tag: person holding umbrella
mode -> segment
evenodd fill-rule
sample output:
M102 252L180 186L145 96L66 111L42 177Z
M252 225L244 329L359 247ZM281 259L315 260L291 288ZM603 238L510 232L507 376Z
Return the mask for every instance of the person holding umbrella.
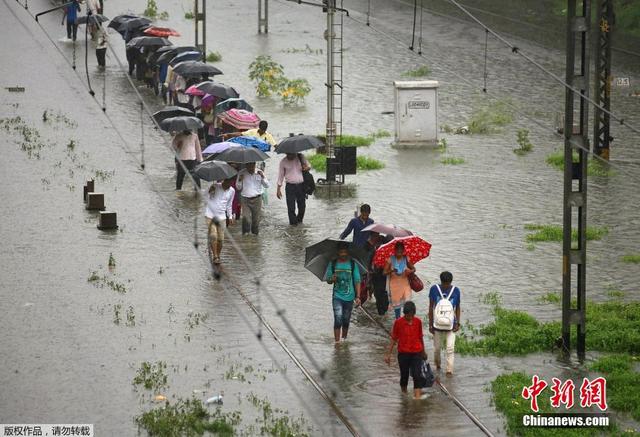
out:
M95 52L96 50L96 56L99 67L104 69L106 66L106 53L108 41L108 35L106 29L99 25L98 30L98 35L96 47Z
M388 286L390 301L390 308L393 307L396 320L400 318L403 305L407 301L411 300L412 291L409 281L409 276L417 270L405 254L405 244L401 241L395 242L395 254L388 259L384 268L384 274L388 276Z
M214 182L209 189L209 197L205 212L212 255L214 264L220 264L220 256L223 244L227 223L233 224L235 218L232 212L232 204L235 193L234 189L231 185L235 177L224 179L223 183Z
M64 8L64 13L62 23L63 26L66 18L66 23L67 39L71 40L76 41L77 37L77 31L78 27L77 18L77 13L81 11L81 8L77 0L73 0L71 3Z
M203 160L200 142L197 134L194 133L190 130L183 130L182 132L175 135L172 143L174 150L178 153L178 158L175 159L177 172L176 179L176 190L181 190L185 174L184 168L180 163L184 164L184 167L191 172L195 168L197 164ZM193 176L198 187L200 187L200 180L197 175L193 174Z
M338 246L337 258L330 263L326 273L325 278L328 283L333 285L333 294L332 303L334 315L334 335L335 345L339 344L340 340L345 341L347 337L354 301L356 306L360 305L360 289L361 275L359 266L349 255L349 245L345 242L340 242Z
M264 189L269 187L269 182L262 170L256 170L256 162L251 162L246 164L246 168L240 171L237 178L236 188L241 194L242 233L244 235L250 232L256 236L259 232L259 227L262 205L262 196Z

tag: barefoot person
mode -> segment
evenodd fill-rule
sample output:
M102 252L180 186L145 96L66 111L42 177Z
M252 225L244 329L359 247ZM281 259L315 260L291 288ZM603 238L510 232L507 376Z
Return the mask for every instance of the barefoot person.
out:
M247 164L245 169L243 169L238 173L236 185L236 189L240 191L241 199L242 232L244 236L250 232L255 235L258 235L263 199L264 188L269 188L269 182L262 170L256 170L256 163L252 162Z
M234 217L232 211L232 202L236 191L231 187L231 183L234 178L225 180L221 183L213 183L209 190L209 197L205 212L207 223L213 261L216 265L220 263L220 256L224 239L227 222L233 223Z
M405 302L409 301L412 295L412 291L409 281L409 276L415 272L415 268L408 259L405 253L405 245L401 242L395 243L395 254L389 258L384 269L384 274L388 276L388 284L390 308L394 308L395 318L399 319L401 315L401 311Z
M338 246L337 259L330 263L325 276L327 283L333 284L333 296L332 301L334 316L334 336L335 342L337 345L342 337L343 342L347 337L353 305L360 305L360 301L358 297L360 293L361 272L358 266L349 255L347 243L343 243Z
M420 399L424 396L422 390L427 384L420 375L419 370L423 360L428 359L424 345L422 323L419 317L415 317L416 311L416 305L411 300L404 304L403 309L404 317L397 319L394 323L391 336L391 341L389 349L384 358L385 362L390 366L391 355L397 342L398 345L398 363L400 370L400 385L403 393L407 393L407 388L410 374L413 379L414 399Z
M429 293L429 311L428 315L429 323L429 332L433 334L434 342L434 360L438 371L441 367L441 346L446 340L446 376L452 376L454 363L455 333L460 329L460 289L452 285L453 276L450 272L446 271L441 273L440 278L441 283L432 286Z

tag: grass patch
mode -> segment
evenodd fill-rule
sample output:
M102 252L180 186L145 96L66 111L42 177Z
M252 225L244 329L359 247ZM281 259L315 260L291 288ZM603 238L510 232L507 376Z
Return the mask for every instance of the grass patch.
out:
M602 434L603 428L582 428L578 429L562 428L536 428L524 427L522 423L522 416L526 414L532 414L530 407L530 401L523 399L521 395L523 387L531 385L531 376L521 372L515 372L498 376L491 384L493 400L497 410L501 412L506 418L506 431L509 436L536 437L553 437L557 436L566 437L576 437L598 435ZM551 390L548 386L538 398L539 413L556 413L559 411L551 407L550 402Z
M136 386L140 385L149 390L157 391L167 386L167 377L166 370L167 366L165 362L159 360L155 365L145 361L137 371L136 375L133 380L133 385Z
M218 62L222 60L222 55L218 52L209 52L206 57L206 61L209 62Z
M556 242L561 242L563 238L563 226L557 225L525 224L524 228L529 231L536 231L526 236L526 242L547 242L551 241ZM608 228L604 227L587 227L586 234L587 241L600 240L608 234ZM572 229L572 241L578 241L578 233L576 229Z
M640 254L633 254L631 255L625 255L621 257L621 261L625 263L632 263L636 264L640 263Z
M447 140L444 138L442 138L438 140L438 146L437 151L440 153L445 153L447 150L447 145L448 147Z
M475 109L469 122L468 128L470 134L487 134L500 132L500 127L505 126L513 121L513 115L506 102L502 101L498 101L490 105L485 105Z
M495 320L487 325L478 329L465 327L456 342L456 350L462 354L481 355L523 355L535 352L549 351L554 348L556 339L561 336L561 323L556 321L541 323L525 312L497 307L494 312ZM620 301L598 303L590 301L587 305L586 318L586 346L588 350L606 352L640 354L640 302L627 303ZM575 338L575 330L572 333Z
M194 13L192 11L188 11L184 13L184 18L189 20L193 20L195 17Z
M424 77L428 76L431 72L428 66L424 65L415 69L406 71L402 74L402 76L415 78Z
M607 290L607 295L613 298L622 298L625 296L625 292L620 290L610 289L611 290Z
M169 16L168 12L165 11L159 12L157 4L155 0L147 0L146 8L143 13L143 15L149 18L153 19L168 20Z
M551 303L560 304L561 302L561 297L559 293L550 292L540 297L540 301L546 303Z
M357 156L357 170L362 171L373 170L377 170L381 169L385 167L384 163L376 159L370 157L364 156ZM322 154L313 154L311 155L307 155L306 157L310 164L313 169L317 171L326 171L326 156Z
M529 129L519 129L517 132L517 142L519 147L513 150L517 155L522 156L528 153L533 150L533 146L529 139Z
M590 370L596 371L605 374L607 381L607 395L608 407L618 411L630 413L635 420L640 421L640 373L633 370L635 363L640 357L626 355L612 355L600 358L590 366Z
M184 435L188 436L203 435L205 431L221 436L234 436L235 428L240 422L240 412L224 413L218 408L212 414L207 410L200 400L196 399L183 400L181 399L171 406L168 401L164 406L156 408L144 413L136 418L136 423L147 431L150 436L173 436Z
M379 130L371 134L371 137L375 139L376 138L381 138L390 137L392 136L391 132L388 131L383 129L379 129Z
M343 147L361 147L370 146L374 142L375 138L373 135L367 136L363 136L344 134L340 136L336 136L335 143L336 145L340 145ZM316 136L317 138L326 143L326 135L322 134Z
M465 163L465 162L464 158L449 156L445 157L443 157L440 162L445 165L459 165Z
M602 163L601 161L594 159L589 159L587 165L587 172L588 176L599 176L603 177L615 175L615 172L609 168L608 164ZM551 154L546 157L546 163L561 171L564 171L564 151L559 151ZM573 162L578 162L578 153L574 151L573 154Z

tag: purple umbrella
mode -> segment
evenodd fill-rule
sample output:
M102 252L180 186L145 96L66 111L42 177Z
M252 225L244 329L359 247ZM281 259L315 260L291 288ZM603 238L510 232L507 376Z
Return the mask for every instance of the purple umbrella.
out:
M210 155L220 153L232 147L243 147L237 143L227 142L220 142L218 143L214 143L210 145L202 151L202 155Z

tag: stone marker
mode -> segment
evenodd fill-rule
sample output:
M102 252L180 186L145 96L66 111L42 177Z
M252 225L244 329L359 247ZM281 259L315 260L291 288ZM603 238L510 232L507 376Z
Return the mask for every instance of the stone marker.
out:
M101 211L100 213L99 222L97 226L99 230L113 230L118 229L117 220L117 216L116 212L111 212Z
M98 210L103 211L105 208L104 197L104 193L99 193L89 192L87 195L87 199L86 210Z
M88 193L93 192L95 191L95 187L94 180L88 180L83 188L83 194L84 202L87 203L87 197Z

